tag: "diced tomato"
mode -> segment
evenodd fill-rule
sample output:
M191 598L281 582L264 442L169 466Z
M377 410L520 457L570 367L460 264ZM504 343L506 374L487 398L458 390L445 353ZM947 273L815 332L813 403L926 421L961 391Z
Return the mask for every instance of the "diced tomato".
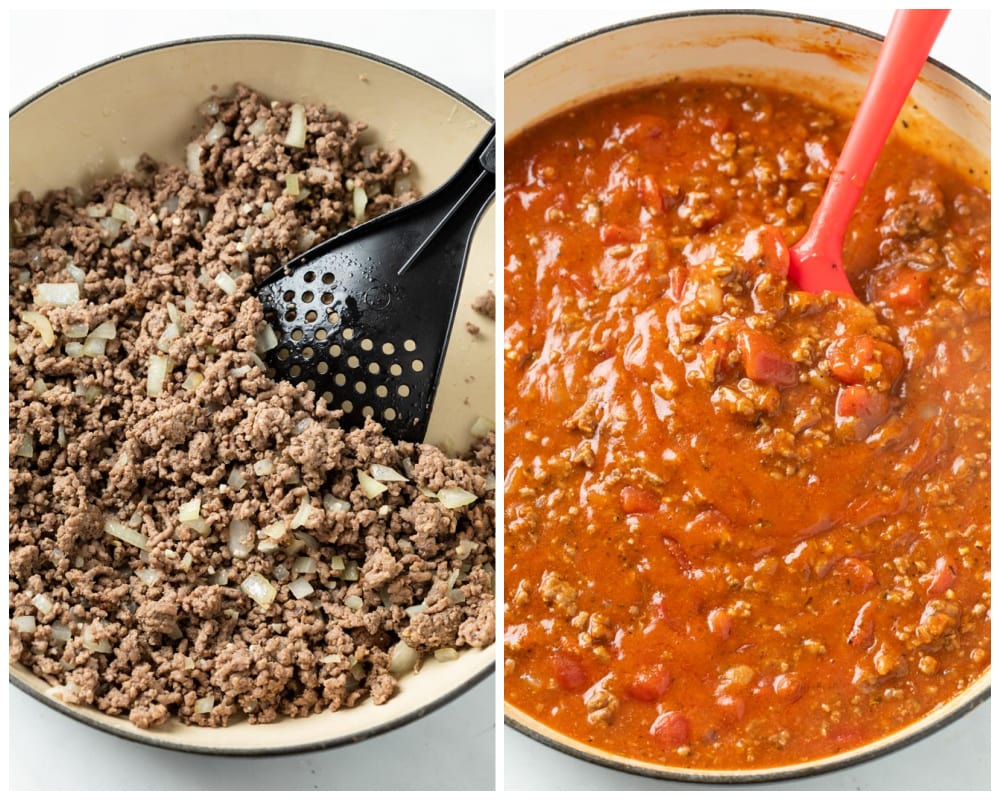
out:
M564 691L577 692L587 687L590 682L581 662L577 656L569 653L557 653L552 656L553 672L557 683Z
M863 560L852 557L846 557L839 562L836 569L837 573L845 577L849 588L857 592L865 591L876 585L876 579L870 566Z
M851 646L865 651L874 642L874 608L871 600L862 606L859 610L852 628L847 637L847 641Z
M746 260L763 271L783 278L787 277L790 257L788 247L781 230L775 226L765 225L748 232L738 254Z
M656 180L650 175L643 175L639 181L639 193L643 207L651 214L655 216L661 215L665 209L665 205L662 192Z
M676 711L668 711L659 715L654 721L649 730L652 737L663 747L673 749L688 744L690 740L690 725L686 716Z
M926 307L930 302L929 273L916 271L908 268L901 268L897 274L877 292L880 298L895 309L921 309Z
M626 694L632 698L644 702L655 702L663 696L671 684L671 676L667 668L661 665L645 668L637 673L626 687Z
M767 334L758 331L748 330L740 333L738 340L744 370L750 379L777 386L790 386L798 383L798 374L795 364L783 354L775 341Z
M740 697L727 694L722 694L717 697L716 704L735 720L742 720L745 714L746 707L746 703L744 699Z
M657 511L660 506L660 498L652 492L632 486L625 486L620 493L620 498L623 512L627 514L640 513L649 513Z
M683 294L688 272L686 267L682 265L677 265L670 268L669 277L670 294L675 301L681 301Z
M932 597L941 596L956 583L958 574L957 565L950 557L942 556L937 559L934 566L927 576L927 594Z
M726 336L709 335L703 342L699 349L699 356L706 376L716 380L723 380L731 370L728 360L734 346L731 340Z
M789 702L793 702L801 697L804 691L804 687L801 680L793 673L783 673L776 676L772 684L772 687L776 696L781 699Z
M889 416L889 400L887 395L860 385L849 385L841 388L836 401L837 428L856 440L864 439Z
M903 364L902 354L895 346L867 335L843 337L832 342L828 348L826 355L832 374L845 384L858 384L866 382L866 369L875 363L882 367L876 382L883 384L886 388L890 388L902 372Z
M613 245L627 243L638 243L641 239L641 232L639 228L631 226L627 227L609 223L601 226L599 233L600 241L606 245Z
M724 640L728 639L731 633L732 627L732 618L728 611L720 608L716 608L709 612L707 619L708 628L710 632Z

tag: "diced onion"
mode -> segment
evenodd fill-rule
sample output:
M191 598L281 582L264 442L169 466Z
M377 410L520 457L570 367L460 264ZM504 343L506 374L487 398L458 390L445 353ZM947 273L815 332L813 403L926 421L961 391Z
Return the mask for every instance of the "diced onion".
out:
M396 196L402 195L412 190L413 186L412 179L408 176L403 176L396 179L394 185L394 192Z
M470 556L478 547L478 543L472 541L467 539L462 539L456 547L455 550L457 556L460 560L464 560Z
M86 272L81 268L71 262L66 265L65 269L77 284L82 287L83 284L86 278Z
M60 424L57 429L57 443L62 447L66 447L67 439L64 425Z
M111 217L120 220L130 227L134 227L138 219L138 215L129 207L120 203L114 203L111 212Z
M236 283L230 275L224 272L215 276L214 281L224 293L230 296L234 295L237 291L237 287Z
M214 696L206 696L196 700L193 707L196 714L209 714L213 709L215 704L215 700Z
M42 283L38 285L34 297L34 302L38 305L53 305L59 307L67 307L79 301L80 297L79 284L74 281L69 283Z
M252 551L254 544L254 536L249 522L241 519L232 519L229 525L228 536L228 546L234 558L245 558L249 556Z
M303 599L313 594L315 590L311 584L306 579L299 577L292 581L289 585L289 592L297 599Z
M315 551L319 549L319 543L315 537L305 531L300 529L294 533L294 537L304 543L310 550Z
M445 487L438 491L437 496L439 500L446 508L453 509L462 507L470 504L478 500L477 496L465 490L458 487Z
M165 353L169 352L171 344L180 336L180 331L178 327L175 323L171 322L166 326L164 331L159 338L157 342L157 348L161 351Z
M139 569L135 570L135 575L141 582L147 586L153 586L162 577L162 573L154 568L144 567Z
M294 197L298 195L300 191L299 178L298 173L290 173L285 176L285 194Z
M264 476L272 474L274 471L272 462L267 459L262 459L257 461L253 465L253 471L258 476Z
M237 367L229 370L229 374L234 377L239 378L245 377L250 372L251 368L248 364L243 366Z
M33 606L43 614L48 614L53 610L54 605L51 599L45 593L39 593L33 597L31 601Z
M490 473L485 479L484 485L484 489L488 492L495 491L496 485L496 477L494 473Z
M64 348L66 355L73 357L80 357L83 353L83 344L77 341L67 342Z
M178 511L178 519L182 522L191 521L200 517L201 499L196 498L180 505Z
M55 335L51 323L45 315L39 312L31 311L20 312L22 321L34 328L39 335L46 346L51 346L55 340Z
M278 339L271 325L265 322L258 329L256 335L256 353L266 353L278 346Z
M200 161L202 150L201 144L195 142L190 142L186 148L186 165L189 172L193 175L200 176L202 172Z
M293 563L292 570L294 573L305 574L311 574L316 572L317 568L317 563L314 557L303 556L295 559Z
M49 388L45 381L40 378L37 378L32 385L32 391L36 396L40 396L44 394Z
M275 587L257 571L245 579L240 585L241 590L260 606L265 609L269 607L275 598L277 591Z
M346 563L344 559L340 555L335 555L330 558L330 564L331 570L336 571L343 571L346 567Z
M82 354L87 356L94 357L104 355L105 353L108 340L90 335L87 338L82 347Z
M21 441L16 452L17 456L25 458L32 458L34 455L34 443L32 434L26 432L22 437Z
M289 129L284 141L287 146L301 148L305 146L306 132L306 123L305 108L300 104L293 104L290 109L291 113Z
M279 563L274 567L273 572L274 577L279 581L283 581L289 577L290 573L287 567L283 564Z
M89 331L88 323L74 323L66 326L63 331L63 335L67 338L74 339L81 339L86 337Z
M182 384L182 388L190 391L196 389L204 381L204 377L203 373L196 371L191 371Z
M285 535L287 531L287 526L284 520L279 520L261 529L260 534L262 537L280 541Z
M210 98L201 104L198 110L203 116L210 117L215 116L219 111L218 101L214 98Z
M370 169L375 165L372 157L378 150L378 145L366 145L361 148L361 153L363 164L366 169Z
M412 672L418 660L418 653L404 641L399 641L394 645L390 651L390 659L388 667L388 671L397 677Z
M301 528L307 524L312 513L312 508L310 499L307 495L303 499L298 510L290 523L290 528L293 529Z
M242 488L246 485L246 481L242 473L238 467L233 467L229 474L227 481L228 485L232 488L238 490Z
M71 637L71 632L68 626L60 623L54 623L51 627L51 636L54 641L67 642Z
M110 535L136 547L143 550L148 550L147 537L136 530L127 526L112 518L106 518L104 526L104 531Z
M358 469L356 471L360 487L366 496L370 499L372 499L384 493L388 488L385 484L381 483L362 470Z
M249 125L248 130L254 139L258 139L266 133L266 127L267 123L265 118L257 118Z
M436 661L443 662L456 660L459 657L456 649L448 647L440 648L434 651L434 657Z
M225 125L221 122L216 122L208 131L205 136L205 141L209 146L214 144L225 135L226 131Z
M261 207L261 214L268 220L272 220L275 218L276 214L273 207L273 203L269 202L264 202Z
M85 209L85 214L89 217L96 219L106 217L108 213L107 207L100 204L90 204Z
M429 609L426 603L421 603L406 608L405 612L409 617L413 618L419 614L424 613Z
M102 229L101 238L106 245L110 245L119 234L122 226L122 221L113 217L106 217L99 220L99 223Z
M334 512L347 512L351 510L351 504L349 501L335 497L330 494L325 494L323 498L323 505L326 510Z
M350 582L354 582L358 580L360 576L360 573L357 564L350 561L342 572L340 577L344 580Z
M147 395L150 397L159 397L162 393L165 380L167 375L173 368L173 362L171 358L165 356L155 355L150 356L147 379Z
M11 621L17 631L21 633L34 633L36 629L36 618L32 615L14 616Z
M368 197L363 187L358 186L354 188L352 196L354 215L358 222L364 221L366 208L368 203Z
M363 601L361 597L351 595L345 598L344 601L344 605L351 609L356 611L361 609L363 606Z
M392 482L394 481L407 482L409 479L391 467L375 464L370 467L370 473L373 478L379 481L387 481Z
M103 653L107 654L112 652L112 647L110 642L106 640L99 640L95 639L94 630L94 625L101 624L96 622L84 627L82 638L82 643L85 648L94 652Z

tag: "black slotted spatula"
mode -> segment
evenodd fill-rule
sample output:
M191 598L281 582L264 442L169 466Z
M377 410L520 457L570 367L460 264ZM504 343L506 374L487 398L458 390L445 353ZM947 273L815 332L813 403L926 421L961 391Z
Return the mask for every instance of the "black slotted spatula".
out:
M421 199L355 227L303 253L264 279L255 289L279 343L264 356L278 377L299 383L312 381L317 395L326 395L331 407L344 409L341 425L346 428L362 426L366 417L374 417L392 438L419 441L424 437L455 313L472 233L495 192L495 124L460 168L445 184Z

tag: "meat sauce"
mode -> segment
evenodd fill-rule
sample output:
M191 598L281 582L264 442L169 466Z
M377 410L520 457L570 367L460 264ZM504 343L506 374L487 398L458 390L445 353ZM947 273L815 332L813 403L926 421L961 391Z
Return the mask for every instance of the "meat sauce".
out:
M733 770L783 765L829 756L874 740L929 713L988 669L990 598L990 198L979 175L962 174L894 139L883 153L847 236L845 263L859 300L798 292L787 280L788 246L803 234L846 136L849 120L792 94L707 80L676 83L606 98L561 114L507 142L505 181L505 690L507 702L570 737L623 756L666 765Z

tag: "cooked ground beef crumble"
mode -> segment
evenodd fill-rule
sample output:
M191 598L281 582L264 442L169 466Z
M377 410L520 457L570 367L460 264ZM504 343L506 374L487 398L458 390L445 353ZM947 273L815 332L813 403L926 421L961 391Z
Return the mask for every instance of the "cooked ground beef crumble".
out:
M269 101L240 85L231 98L214 98L202 106L203 130L187 150L188 170L140 158L134 168L81 192L69 188L37 199L23 192L11 206L10 405L10 656L50 683L59 696L150 727L175 717L188 724L222 726L241 714L254 723L352 706L367 697L380 704L395 693L398 677L427 657L454 658L455 648L488 646L494 639L494 436L479 440L465 458L454 458L430 445L390 441L374 421L353 432L338 427L339 413L306 388L270 379L258 354L268 341L260 302L250 293L254 282L314 243L414 198L406 155L362 143L364 125L324 108ZM298 147L295 128L305 114L305 139Z

